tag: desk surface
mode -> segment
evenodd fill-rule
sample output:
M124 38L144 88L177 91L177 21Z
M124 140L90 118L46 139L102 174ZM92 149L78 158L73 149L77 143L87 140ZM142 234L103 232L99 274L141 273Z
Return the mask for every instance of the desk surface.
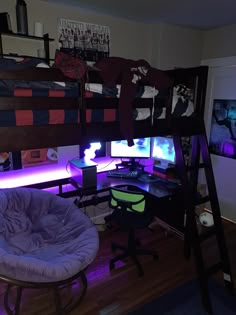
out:
M137 179L133 179L117 178L107 177L107 172L100 173L97 173L97 186L85 189L81 187L75 182L73 186L70 185L72 190L68 189L68 184L72 184L71 179L69 178L65 178L61 180L53 180L43 184L47 185L43 188L54 186L52 185L66 185L66 191L62 193L62 186L58 193L63 197L72 197L80 195L81 196L97 195L96 204L102 202L107 201L109 197L109 193L102 194L98 194L104 192L108 192L110 187L117 186L129 186L140 189L148 194L148 199L155 212L155 216L163 222L165 226L174 231L179 231L183 232L184 228L184 212L182 208L182 193L179 194L178 184L175 189L169 189L162 184L157 182L144 182ZM94 201L92 197L82 201L80 207L84 207L94 205ZM36 188L37 186L41 184L36 184Z
M97 176L97 186L93 188L89 188L85 189L81 188L85 193L92 193L106 191L109 187L113 187L119 185L125 186L127 185L136 187L154 196L159 198L166 197L173 195L174 190L173 189L169 189L162 184L157 182L145 182L141 181L138 179L133 179L119 178L107 177L107 172L102 172L104 173L98 173ZM176 185L176 190L178 187L178 185Z
M169 189L162 184L164 183L154 182L143 182L137 179L133 179L117 178L107 177L107 173L101 173L97 175L97 186L95 189L98 193L103 191L107 191L110 187L119 185L124 186L134 186L134 188L138 188L145 192L147 191L149 204L153 210L156 216L165 228L171 230L179 235L183 236L184 226L184 211L182 208L182 193L179 185L175 185L176 188Z

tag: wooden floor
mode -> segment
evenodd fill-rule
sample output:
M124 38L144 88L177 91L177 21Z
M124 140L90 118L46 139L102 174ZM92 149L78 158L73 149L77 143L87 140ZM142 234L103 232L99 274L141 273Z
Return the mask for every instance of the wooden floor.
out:
M195 266L193 260L185 261L183 254L183 241L172 234L166 235L162 228L157 227L152 231L147 230L140 232L139 236L142 240L142 245L146 248L158 250L159 254L159 260L155 261L148 257L144 257L140 259L144 268L145 273L143 277L139 277L133 264L128 260L118 268L111 272L109 270L109 260L112 256L110 249L110 245L111 239L121 242L124 238L123 232L111 231L100 232L100 250L95 260L89 267L86 272L88 279L88 289L85 297L77 309L71 312L71 315L124 315L138 307L162 295L181 284L195 277ZM51 292L47 290L26 290L23 292L22 315L49 315L56 314L54 308L54 301ZM225 228L226 238L233 270L234 281L236 284L236 225L229 223L225 223ZM214 244L214 238L205 242L204 249L207 259L210 264L216 260L218 256L216 248ZM3 296L4 286L0 286L0 290L1 296L0 315L5 314L3 307ZM222 275L220 274L215 276L221 281ZM78 288L74 287L74 295Z

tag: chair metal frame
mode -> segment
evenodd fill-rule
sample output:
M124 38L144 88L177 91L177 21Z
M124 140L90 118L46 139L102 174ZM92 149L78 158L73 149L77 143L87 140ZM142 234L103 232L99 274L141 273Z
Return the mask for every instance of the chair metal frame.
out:
M7 288L4 295L4 306L6 311L8 315L19 315L20 311L21 301L23 289L29 288L34 289L42 289L49 288L53 289L56 314L59 315L63 315L67 314L73 310L73 309L79 305L85 294L87 290L87 279L84 270L83 270L74 275L74 276L64 280L53 282L42 282L40 283L24 281L14 279L1 275L0 276L0 281L7 283ZM69 302L62 304L60 290L66 287L72 285L73 281L78 281L81 280L81 292L77 298L71 298ZM16 289L16 296L13 308L10 305L9 299L10 293L12 288Z

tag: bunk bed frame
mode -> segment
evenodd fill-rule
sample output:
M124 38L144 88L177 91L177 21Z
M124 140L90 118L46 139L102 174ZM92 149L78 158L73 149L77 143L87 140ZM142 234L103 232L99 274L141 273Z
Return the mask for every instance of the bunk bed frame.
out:
M118 107L118 99L107 98L105 103L103 98L98 99L84 98L84 86L85 82L83 81L77 83L80 93L79 97L24 97L14 96L0 97L0 111L17 110L43 110L68 109L80 110L80 122L72 124L27 125L9 126L0 124L0 151L17 151L25 149L30 149L54 146L64 146L85 143L88 141L109 141L123 138L121 134L118 121L100 122L86 122L86 112L95 109L113 109ZM202 128L200 122L203 117L204 110L205 92L207 73L207 67L199 67L188 69L181 69L169 71L170 76L177 82L185 82L187 77L191 85L195 85L196 92L194 101L196 105L194 117L186 117L172 118L171 113L167 111L166 119L157 119L152 122L148 119L134 122L134 137L144 137L160 135L170 135L176 133L186 136L199 132L199 128ZM13 71L0 71L0 80L16 80L39 81L73 81L66 77L57 69L32 68L32 69ZM135 107L153 107L152 99L135 99Z
M190 117L172 118L171 109L167 108L165 119L157 119L153 121L149 119L134 122L134 137L140 137L173 135L176 154L176 163L182 184L184 197L183 206L186 211L187 222L186 226L185 241L186 256L190 256L190 249L192 249L195 257L197 271L200 283L203 304L208 313L212 313L212 309L208 289L208 276L218 270L223 271L226 287L233 291L233 283L221 218L219 205L208 146L203 117L207 82L207 67L202 66L197 68L169 70L168 72L174 83L184 83L194 88L194 96L195 114ZM0 125L0 151L19 151L25 149L30 149L80 144L93 141L108 141L122 139L118 121L98 122L86 122L87 112L97 108L118 108L118 99L95 99L86 99L84 89L85 81L77 82L79 87L80 95L72 98L46 97L0 97L0 111L15 110L41 110L70 109L79 111L79 122L71 124L61 124L10 126ZM215 224L213 230L208 233L207 237L200 236L197 227L195 213L198 173L201 166L205 169L209 196L203 198L202 202L210 201ZM34 68L20 71L0 71L0 80L68 81L57 68L45 69ZM208 269L204 265L201 241L212 235L216 236L221 261ZM185 165L181 137L192 137L192 153L190 165ZM135 106L144 107L143 102L146 102L146 107L152 107L152 102L148 101L143 101L138 104L138 100L135 100ZM204 163L199 163L201 156Z

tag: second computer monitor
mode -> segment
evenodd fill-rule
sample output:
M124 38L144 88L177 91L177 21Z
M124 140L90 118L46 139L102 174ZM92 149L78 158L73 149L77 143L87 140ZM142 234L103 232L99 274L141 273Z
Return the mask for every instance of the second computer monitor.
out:
M153 139L151 157L155 160L159 161L160 165L160 167L165 168L166 168L171 165L175 164L175 150L173 140L171 137L153 137Z

